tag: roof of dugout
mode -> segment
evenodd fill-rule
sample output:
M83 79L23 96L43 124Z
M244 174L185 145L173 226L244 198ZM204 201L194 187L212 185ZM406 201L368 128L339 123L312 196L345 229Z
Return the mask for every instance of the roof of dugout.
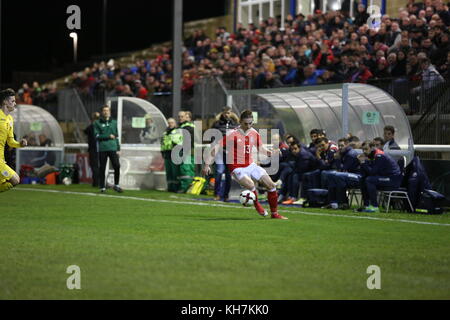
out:
M236 90L227 92L233 96L233 104L241 111L251 106L252 110L258 113L258 128L280 128L280 134L288 133L297 137L302 143L309 143L309 134L312 129L317 128L324 129L329 139L336 141L343 136L342 105L343 84L337 85L325 85L319 86L240 91ZM386 125L391 125L396 129L395 137L409 163L413 155L412 147L413 143L412 134L409 122L404 111L394 98L384 91L371 85L359 84L348 84L348 131L363 141L377 137L383 137L383 130Z
M17 111L13 113L15 124L15 130L18 140L26 136L34 138L36 143L39 141L39 135L45 135L52 143L52 147L64 148L64 138L62 130L58 122L49 112L42 108L31 105L17 105Z

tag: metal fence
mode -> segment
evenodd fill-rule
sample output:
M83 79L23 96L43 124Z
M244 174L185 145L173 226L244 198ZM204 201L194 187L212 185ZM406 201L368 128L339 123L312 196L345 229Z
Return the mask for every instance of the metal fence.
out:
M400 78L394 79L388 78L386 79L382 79L370 80L366 83L382 89L391 95L404 109L407 115L420 115L429 111L431 107L435 104L438 98L444 94L445 88L449 86L449 82L443 83L435 81L427 84L416 81L410 81L404 78Z
M404 109L409 118L415 145L450 145L450 81L441 82L439 81L433 81L426 83L405 80L406 79L387 79L375 80L367 82L384 90L394 97ZM450 153L445 151L437 152L415 152L421 159L434 160L450 160Z
M78 95L81 102L87 114L90 115L95 112L100 112L101 107L105 105L107 97L107 95L106 91L102 90L95 91L88 93L82 92L77 90Z
M384 78L382 79L372 79L367 81L367 84L375 86L383 90L393 96L396 100L404 109L407 114L420 114L426 111L433 100L430 95L435 95L442 91L442 87L446 87L439 82L425 84L418 81L412 81L405 78ZM261 88L256 86L254 80L250 79L226 77L222 79L227 90L240 90L276 88L274 87L267 87ZM295 84L285 84L281 87L295 87ZM334 83L322 83L317 86L335 84Z
M438 84L427 89L421 88L422 92L418 97L418 102L421 107L421 113L409 117L411 125L415 143L420 144L450 145L450 82L448 82ZM419 152L418 154L422 159L450 160L450 152Z
M171 92L167 92L169 93L156 93L149 96L148 101L150 102L157 107L163 113L166 118L166 119L172 117L173 115L173 96Z
M66 125L70 124L72 127L73 141L79 143L86 142L86 137L83 133L84 128L88 126L90 122L90 118L85 103L92 109L96 100L90 97L83 99L76 89L63 89L58 92L57 105L57 109L55 114L52 115L61 123L66 123ZM99 105L96 106L96 112L99 108Z
M421 144L450 144L450 82L444 82L446 83L441 83L428 89L421 89L422 92L417 97L421 112L411 117L412 127L413 132L415 135L415 142Z
M381 89L388 93L400 104L410 120L415 143L424 144L450 144L450 82L433 82L423 83L415 81L411 81L405 78L388 78L368 81L367 84L372 85ZM210 116L219 112L226 101L227 90L240 90L255 89L254 81L245 79L226 78L222 79L212 77L208 79L203 79L196 84L194 92L194 110L204 118L204 116ZM248 99L247 105L251 108L251 99ZM240 101L239 105L245 104L245 101ZM282 87L293 87L291 84ZM223 86L218 84L223 82Z
M450 144L450 82L425 84L401 78L395 78L368 80L368 84L381 88L395 98L409 117L413 133L415 144ZM228 90L246 90L255 88L254 81L244 78L234 78L206 77L197 80L191 93L185 91L182 95L182 104L181 109L190 111L194 114L194 118L206 120L221 112L222 108L229 103L227 99ZM75 89L63 89L58 92L57 98L42 102L39 105L48 111L60 121L65 122L74 122L78 124L75 131L76 141L84 142L83 135L78 132L89 123L89 118L91 113L98 110L106 102L107 94L103 90L90 93L82 93ZM149 96L148 100L162 111L166 118L173 116L173 97L171 92L165 93L155 93ZM251 106L252 102L249 98L246 104L243 100L239 105ZM293 87L291 84L285 87Z
M221 112L223 107L226 106L227 102L226 90L225 88L218 78L213 77L209 78L204 78L198 80L194 87L193 104L193 111L194 117L204 119L208 118L215 117L216 114Z

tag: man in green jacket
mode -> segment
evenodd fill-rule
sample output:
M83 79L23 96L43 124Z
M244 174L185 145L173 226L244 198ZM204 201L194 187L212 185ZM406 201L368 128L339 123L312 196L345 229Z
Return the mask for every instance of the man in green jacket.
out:
M161 150L164 161L166 173L166 178L169 192L178 192L180 185L178 178L179 174L179 165L174 164L171 157L173 148L177 145L182 145L183 137L180 131L177 127L176 119L171 118L166 121L168 121L168 127L164 133L162 138L161 145Z
M192 113L188 111L183 111L179 113L180 130L181 129L187 130L190 135L191 139L191 155L183 155L183 162L180 166L180 177L179 175L180 183L180 192L186 192L190 186L193 180L195 175L194 152L194 132L195 126L192 120Z
M94 123L94 132L98 145L100 169L99 174L99 182L100 190L102 193L106 192L105 170L106 170L107 160L109 157L114 169L114 190L119 193L123 193L123 191L119 185L120 175L120 163L119 159L120 153L120 144L118 135L117 121L112 119L111 118L111 111L109 106L106 105L101 108L101 118Z

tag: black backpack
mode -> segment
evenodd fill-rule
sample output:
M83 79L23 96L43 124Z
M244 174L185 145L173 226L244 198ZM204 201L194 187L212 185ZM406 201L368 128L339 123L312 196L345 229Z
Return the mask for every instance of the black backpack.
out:
M308 189L306 192L306 200L303 205L305 207L314 207L316 208L321 207L327 204L328 202L328 190L324 189Z
M415 211L419 213L430 214L441 214L444 212L444 208L446 197L441 194L435 191L431 190L424 190L421 195L419 202Z

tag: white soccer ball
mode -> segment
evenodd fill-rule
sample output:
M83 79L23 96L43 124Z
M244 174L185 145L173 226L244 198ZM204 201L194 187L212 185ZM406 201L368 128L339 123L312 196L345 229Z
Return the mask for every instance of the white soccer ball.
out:
M255 195L252 191L248 190L244 190L246 191L242 191L239 197L240 203L244 206L252 206L256 200L256 196Z
M64 177L62 181L64 185L71 185L72 183L72 179L68 177Z

